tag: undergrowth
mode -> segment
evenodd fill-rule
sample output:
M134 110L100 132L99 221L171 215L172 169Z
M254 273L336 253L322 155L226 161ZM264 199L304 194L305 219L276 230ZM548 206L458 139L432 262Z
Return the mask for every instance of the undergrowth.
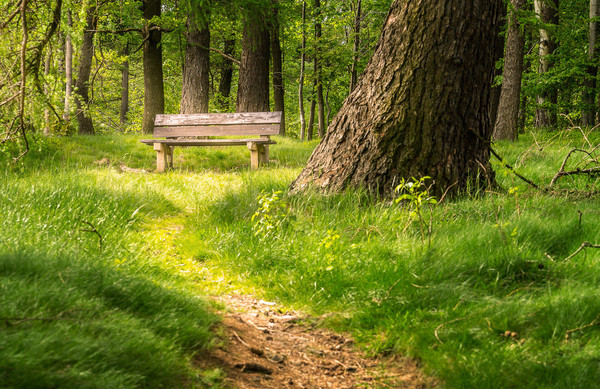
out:
M8 164L0 184L0 317L0 381L14 387L187 387L219 385L218 372L205 372L197 356L216 341L209 329L216 319L201 293L255 293L327 318L326 325L352 332L360 347L373 354L400 353L420 359L428 373L437 377L447 387L595 387L600 378L600 298L597 293L600 251L590 247L577 251L583 243L600 244L600 222L596 196L600 187L594 175L565 176L548 186L571 149L579 147L592 152L600 137L592 132L563 131L558 133L529 133L516 143L500 143L494 146L508 164L544 189L533 189L502 164L494 162L499 189L435 202L425 191L404 191L404 201L384 201L357 189L333 195L310 191L292 195L286 190L315 146L281 138L271 150L272 164L257 171L249 171L247 150L240 148L190 148L175 152L175 171L164 174L129 173L121 167L153 170L154 154L134 136L47 138L18 164ZM568 164L577 167L594 161L579 153Z

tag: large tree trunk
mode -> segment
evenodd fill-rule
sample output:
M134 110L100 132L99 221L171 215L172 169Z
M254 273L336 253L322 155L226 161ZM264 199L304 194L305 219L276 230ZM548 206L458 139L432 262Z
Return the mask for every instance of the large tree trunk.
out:
M498 110L494 128L493 138L496 140L507 140L516 141L518 137L518 122L520 98L522 73L523 73L524 47L525 42L518 19L517 13L525 5L525 0L511 0L511 10L509 15L507 36L506 43L506 51L504 63L503 79Z
M489 142L492 130L488 114L496 32L501 4L501 0L446 0L394 0L386 20L377 48L357 86L333 120L326 136L312 154L307 166L291 186L292 190L299 190L310 184L327 191L339 191L350 186L361 186L385 196L391 196L402 178L430 176L435 181L431 192L440 196L444 191L455 192L487 185L495 181L489 161Z
M79 127L79 134L90 135L94 134L94 128L92 120L88 113L89 99L89 82L94 52L94 32L97 21L95 14L96 9L92 6L87 10L86 23L86 29L83 34L83 39L80 51L80 60L78 68L77 79L75 85L75 93L79 96L76 100L77 109L76 116Z
M268 28L265 18L264 9L258 6L253 6L246 10L245 14L241 61L239 73L236 112L269 112L269 72L270 40Z
M149 134L153 132L155 115L164 113L164 87L162 61L161 36L161 31L156 29L148 22L155 16L161 16L161 0L144 0L142 6L143 12L147 25L146 33L147 37L143 47L144 87L144 108L142 128L144 134Z
M283 59L281 47L279 29L280 29L279 18L279 0L273 0L273 9L270 39L270 43L272 60L273 97L274 103L274 110L282 112L281 121L280 134L285 136L285 99L283 77Z
M538 128L549 128L556 124L556 115L550 113L547 107L549 103L551 104L556 102L556 91L546 90L536 97L537 106L535 116L535 126ZM539 51L540 62L538 68L538 73L542 74L546 73L551 69L552 63L549 56L553 54L557 47L557 44L555 39L546 28L540 28L539 32L540 36ZM558 24L558 10L559 0L534 0L535 11L542 23L547 24Z
M597 20L595 20L600 14L600 0L590 0L589 9L589 18L590 16L589 30L588 59L590 63L587 68L587 76L584 83L585 88L583 94L583 100L584 108L581 120L583 126L595 126L595 107L596 87L597 67L593 63L598 55L598 51L595 46L599 31L599 24Z
M120 124L123 125L127 122L127 116L129 109L129 44L125 43L123 50L124 62L123 60L121 71L121 87L122 85L121 93L120 116Z
M206 16L202 10L190 10L187 19L187 31L186 36L187 42L182 79L182 95L181 100L180 113L184 114L195 113L206 113L209 109L209 88L210 84L209 73L209 63L210 55L209 51L210 41L210 32Z
M304 98L303 93L305 73L306 45L306 31L305 27L306 17L306 1L303 1L302 12L302 43L301 50L300 69L299 82L298 93L299 103L300 131L300 139L305 141L306 137L306 125L304 105Z

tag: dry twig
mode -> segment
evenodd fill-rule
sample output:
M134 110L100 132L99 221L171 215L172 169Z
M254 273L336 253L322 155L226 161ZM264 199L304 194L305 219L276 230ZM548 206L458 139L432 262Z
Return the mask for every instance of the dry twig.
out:
M579 253L581 251L586 248L593 248L600 249L600 245L595 245L588 242L583 242L579 248L573 253L564 259L564 261L568 261L569 260Z

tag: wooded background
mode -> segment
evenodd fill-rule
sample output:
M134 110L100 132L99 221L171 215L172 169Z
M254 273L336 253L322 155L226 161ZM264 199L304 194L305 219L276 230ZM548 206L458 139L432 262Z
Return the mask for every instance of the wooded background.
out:
M1 0L0 7L3 16L0 26L0 131L3 140L19 140L23 151L27 149L26 133L58 134L151 131L155 113L229 112L280 110L285 113L285 135L305 139L324 135L331 120L355 85L373 52L392 0L190 0L104 1L50 0L23 0L16 2ZM516 139L519 131L529 126L553 129L577 125L594 126L598 121L598 51L596 47L600 2L592 0L512 0L506 4L506 15L498 39L505 43L497 53L497 68L490 114L496 139Z

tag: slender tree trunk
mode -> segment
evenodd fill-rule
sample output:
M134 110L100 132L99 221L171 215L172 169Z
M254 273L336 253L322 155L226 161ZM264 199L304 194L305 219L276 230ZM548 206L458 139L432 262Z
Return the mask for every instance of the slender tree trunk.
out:
M316 80L313 80L313 84L311 94L310 104L309 117L307 128L307 140L310 140L309 141L313 139L314 130L315 116L316 105L315 94L315 86Z
M495 81L492 87L491 94L491 98L489 114L491 123L495 123L496 121L501 91L501 85L495 85ZM496 64L499 60L504 58L505 42L505 38L503 34L497 33L496 40L495 44L496 50L494 62ZM500 20L500 24L498 28L499 31L502 31L507 19L506 10L503 6ZM494 82L497 78L502 76L502 69L495 68Z
M509 15L505 58L504 63L503 80L499 104L494 130L493 137L496 140L507 140L516 141L518 137L518 120L522 75L523 71L524 47L525 42L518 19L518 13L525 4L525 0L511 0L511 10Z
M184 114L195 113L206 113L209 109L209 91L210 81L209 77L210 57L209 49L210 45L210 33L207 16L203 10L190 10L187 18L186 49L184 66L182 78L182 94L180 112Z
M357 0L355 3L353 0L354 11L355 15L354 19L353 32L353 59L351 67L351 71L350 92L352 92L356 86L358 78L358 67L360 44L360 31L362 19L361 7L362 5L362 0Z
M71 100L73 84L73 52L72 39L69 33L67 33L65 39L65 89L64 112L63 117L65 121L69 122L71 108L70 104ZM67 14L67 22L70 28L72 26L72 16L70 10Z
M274 110L282 112L281 123L281 127L280 131L281 135L285 135L285 107L283 75L283 59L281 47L279 29L280 31L279 16L279 0L273 0L272 3L273 8L270 38L271 38L270 44L272 60L273 98L274 96Z
M230 99L231 87L233 76L233 62L229 59L222 57L222 66L220 71L219 94L219 104L222 110L228 112L230 108ZM224 42L224 46L223 53L233 58L235 47L235 39L226 39Z
M242 53L239 74L236 112L264 112L269 111L269 73L270 39L264 11L260 6L253 6L245 11L244 29L242 41Z
M303 1L302 12L302 36L301 59L300 67L299 86L298 90L299 100L299 112L301 128L300 129L300 139L305 141L306 137L306 125L304 105L304 100L303 93L305 73L306 45L306 32L305 28L306 16L306 1Z
M549 128L556 124L556 114L551 114L548 109L547 105L556 101L556 91L546 90L536 97L537 106L536 110L535 123L536 128ZM541 27L539 31L540 36L539 49L539 53L540 61L538 69L538 74L544 74L548 72L553 65L549 57L553 54L557 47L555 38L551 36L549 31ZM558 24L558 10L559 0L534 0L535 11L542 23L547 24Z
M51 131L51 126L50 111L47 106L44 110L44 125L43 134L46 136L50 135ZM52 56L52 52L51 46L46 55L44 63L44 76L46 77L49 75L51 66ZM44 89L44 93L45 92L47 96L50 95L50 88L46 82Z
M325 120L324 105L323 88L321 62L321 38L322 34L321 15L322 15L321 8L321 0L314 0L315 10L315 53L314 64L316 95L318 112L318 129L319 137L323 138L325 134L327 126Z
M90 101L89 96L89 84L94 52L94 31L96 28L97 18L95 14L96 10L95 5L87 9L86 25L80 50L80 54L77 78L75 85L75 91L78 96L76 100L77 108L76 116L79 127L79 134L88 135L93 135L95 131L93 123L88 111Z
M160 17L161 13L161 0L143 0L142 6L144 18L147 24L145 31L147 38L144 44L143 49L144 85L144 108L142 128L144 134L149 134L153 132L155 115L164 113L164 86L162 62L161 31L154 28L150 21L155 16Z
M123 49L123 55L125 59L121 65L121 87L122 85L121 93L120 116L120 124L123 125L127 122L127 116L129 109L129 45L130 44L126 43Z
M311 184L328 191L339 191L351 186L360 186L390 197L402 178L430 176L433 180L432 193L440 196L446 191L453 193L493 185L494 177L489 160L489 145L492 129L488 113L498 17L502 4L501 0L419 0L395 0L391 7L374 54L356 87L334 119L325 137L313 153L306 167L292 185L292 190L299 190Z
M581 120L583 126L595 126L595 107L596 87L597 67L594 63L598 55L598 51L596 48L596 43L599 31L599 24L595 19L600 16L600 0L590 0L589 7L589 16L590 18L588 39L588 58L589 64L587 67L587 76L584 82L583 102L584 108Z

